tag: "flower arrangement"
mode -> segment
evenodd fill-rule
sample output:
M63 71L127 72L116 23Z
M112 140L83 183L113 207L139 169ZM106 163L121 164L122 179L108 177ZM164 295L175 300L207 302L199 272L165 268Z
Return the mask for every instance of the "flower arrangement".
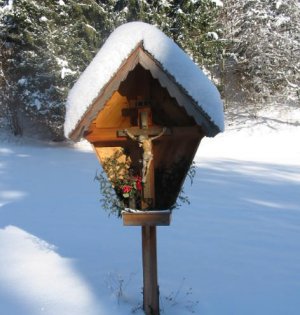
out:
M142 179L141 177L136 175L137 176L130 176L122 180L119 187L116 188L121 189L122 194L124 198L137 197L137 195L141 193L142 191Z
M142 182L142 178L134 172L131 167L131 159L124 154L122 149L119 149L113 154L105 159L102 164L104 172L96 175L95 179L100 182L101 199L102 207L110 213L116 213L119 217L122 210L127 207L134 208L140 205L143 187Z
M126 208L137 209L141 209L142 201L147 204L147 200L143 199L143 185L141 176L139 176L137 171L132 169L131 160L124 152L123 149L120 148L102 162L103 171L95 176L95 179L99 181L100 185L101 199L100 199L102 207L110 214L116 214L117 216L121 216L121 212ZM185 203L189 204L189 200L182 188L176 201L171 207L164 204L164 200L168 200L168 196L172 194L174 187L179 181L176 170L183 168L187 168L187 163L184 161L180 161L167 169L158 170L156 174L158 180L158 184L157 188L160 192L161 196L161 202L158 209L167 209L172 210L179 207ZM193 163L188 169L187 174L192 184L196 169Z
M119 177L109 177L112 187L115 191L117 195L120 199L124 201L125 205L125 206L129 206L129 200L133 199L138 201L141 197L142 191L142 179L140 176L130 174L132 173L130 169L129 169L127 173L128 174L122 175Z

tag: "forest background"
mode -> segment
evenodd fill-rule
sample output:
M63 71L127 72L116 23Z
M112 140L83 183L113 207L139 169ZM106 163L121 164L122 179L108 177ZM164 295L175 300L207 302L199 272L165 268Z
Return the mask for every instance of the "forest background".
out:
M246 112L254 117L259 109L275 103L283 106L300 107L300 4L298 0L243 0L239 1L229 0L163 0L159 1L141 0L87 0L83 1L67 0L0 0L0 127L10 129L14 135L26 135L58 141L63 140L63 128L66 98L69 90L115 28L126 22L139 20L155 25L173 39L205 72L219 88L224 102L225 111Z

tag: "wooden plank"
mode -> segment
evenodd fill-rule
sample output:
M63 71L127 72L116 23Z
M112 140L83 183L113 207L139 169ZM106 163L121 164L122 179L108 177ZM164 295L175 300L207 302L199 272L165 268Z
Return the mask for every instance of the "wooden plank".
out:
M171 130L172 134L174 139L181 138L183 137L187 139L194 138L199 138L199 136L203 137L203 133L200 127L198 126L184 126L182 127L172 127Z
M169 211L148 211L135 213L125 212L125 210L122 214L123 221L123 225L126 226L166 226L170 225L171 217L171 212Z
M118 129L114 128L92 128L92 129L85 133L83 137L92 143L97 142L109 142L116 141L121 142L128 141L128 137L125 136L121 137L117 135L117 133Z
M116 128L96 128L95 123L90 127L89 131L85 132L84 136L88 141L92 143L97 142L111 142L115 141L119 142L130 141L126 135L124 130ZM201 129L197 126L192 126L190 127L178 127L168 128L164 134L161 138L167 137L172 135L176 138L180 138L185 137L189 138L194 137L199 137L199 135L202 135ZM163 128L159 126L153 126L146 130L141 129L138 127L131 127L130 129L132 134L137 135L146 135L153 136L158 134Z
M129 110L129 104L127 98L123 96L117 91L115 91L112 96L99 113L96 119L96 128L111 128L120 127L118 128L126 127L130 125L130 116L125 116L121 114L124 110Z

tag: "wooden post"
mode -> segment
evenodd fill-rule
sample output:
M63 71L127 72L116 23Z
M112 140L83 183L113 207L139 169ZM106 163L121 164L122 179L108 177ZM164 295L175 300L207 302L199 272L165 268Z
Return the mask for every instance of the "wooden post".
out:
M142 249L143 271L143 308L146 315L160 315L159 302L159 292L157 270L157 249L156 228L155 224L150 226L142 226ZM144 185L144 189L143 193L145 199L150 198L153 207L155 204L155 198L154 175L154 161L151 161L149 168L146 182Z
M143 269L143 282L144 286L143 291L143 307L146 315L160 315L159 306L159 291L157 275L157 258L156 235L156 226L142 226L142 247Z

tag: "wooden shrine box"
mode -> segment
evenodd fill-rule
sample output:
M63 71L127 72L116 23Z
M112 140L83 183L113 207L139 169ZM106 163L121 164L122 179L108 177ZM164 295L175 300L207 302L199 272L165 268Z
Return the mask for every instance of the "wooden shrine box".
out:
M155 27L141 22L133 22L124 25L115 30L73 87L69 94L66 108L65 135L74 141L84 138L91 143L100 162L112 181L106 161L110 161L111 169L123 167L124 173L117 173L117 178L121 179L127 171L136 179L135 187L141 191L138 198L127 198L130 210L123 213L123 225L142 225L143 297L143 307L146 315L160 315L157 270L156 225L170 225L170 209L175 203L201 140L205 136L213 137L223 129L223 107L217 89L185 53L170 39ZM123 185L123 198L128 197L128 187ZM144 211L132 211L132 209L138 209ZM121 199L122 193L117 196ZM114 185L116 192L118 187Z
M140 207L149 210L169 210L176 201L201 140L205 136L214 136L222 130L223 109L219 94L214 86L194 63L175 43L153 26L139 22L133 22L120 27L110 37L70 92L68 97L65 130L66 136L75 141L85 137L92 145L101 164L118 150L122 151L125 159L130 159L132 169L137 173L141 173L142 163L145 159L145 151L138 139L144 135L151 140L152 159L146 184L144 184L144 198L152 201ZM127 131L136 138L129 137ZM141 226L145 221L141 220Z

